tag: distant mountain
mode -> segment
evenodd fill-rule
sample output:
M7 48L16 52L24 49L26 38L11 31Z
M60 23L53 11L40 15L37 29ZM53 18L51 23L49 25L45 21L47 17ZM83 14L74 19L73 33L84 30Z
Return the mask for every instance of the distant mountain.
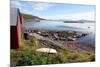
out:
M89 20L79 20L80 22L85 23L95 23L95 21Z
M95 21L89 20L64 20L64 23L95 23Z
M58 21L59 22L60 21L66 23L76 23L80 21L69 20L63 19L46 19L49 21Z
M46 20L44 18L40 18L40 17L27 14L21 13L21 14L23 18L23 22L29 22L33 21L38 22L41 20Z
M63 20L64 23L80 23L80 21L78 20Z

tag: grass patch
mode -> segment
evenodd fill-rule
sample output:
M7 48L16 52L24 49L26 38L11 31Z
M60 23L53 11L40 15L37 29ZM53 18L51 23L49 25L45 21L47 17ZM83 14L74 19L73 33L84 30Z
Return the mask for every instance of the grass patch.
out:
M35 39L37 38L32 37L31 40L26 40L22 39L22 44L20 48L15 50L11 50L11 66L23 66L32 65L36 65L51 64L67 63L71 62L69 63L78 62L82 62L91 61L95 61L95 55L93 54L81 54L75 51L71 50L67 49L69 50L64 50L59 48L59 47L52 45L52 43L47 41L41 40ZM57 54L50 54L38 52L36 52L36 49L41 48L43 47L48 47L53 48L57 50Z

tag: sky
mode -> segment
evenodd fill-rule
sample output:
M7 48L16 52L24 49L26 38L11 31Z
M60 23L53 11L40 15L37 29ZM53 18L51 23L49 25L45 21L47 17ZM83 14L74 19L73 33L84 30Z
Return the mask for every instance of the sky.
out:
M40 2L26 1L11 1L11 7L19 8L22 13L30 14L36 16L38 16L45 19L54 19L54 20L58 19L59 21L59 19L74 20L93 20L94 22L95 18L95 9L96 9L94 5L86 5L72 4L53 3Z

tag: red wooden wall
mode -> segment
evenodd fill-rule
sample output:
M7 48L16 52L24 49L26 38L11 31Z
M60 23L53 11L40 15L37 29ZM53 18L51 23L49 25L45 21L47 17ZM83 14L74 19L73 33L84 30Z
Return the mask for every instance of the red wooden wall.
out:
M17 20L16 19L17 25L15 26L10 26L10 36L11 40L10 41L11 45L11 49L16 49L20 47L21 43L21 34L22 28L21 23L22 25L22 20L20 15L19 13Z
M18 47L19 45L18 49L20 47L21 43L21 34L22 28L21 23L22 23L20 18L22 17L20 16L18 16L17 26L17 30L18 42Z
M11 26L10 29L10 37L11 49L15 49L19 48L18 40L17 31L17 27L15 26Z

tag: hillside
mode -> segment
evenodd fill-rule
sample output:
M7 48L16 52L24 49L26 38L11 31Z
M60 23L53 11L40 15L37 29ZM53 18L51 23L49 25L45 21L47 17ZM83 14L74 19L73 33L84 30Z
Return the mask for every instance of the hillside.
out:
M42 18L40 18L40 17L27 14L21 13L21 14L23 18L23 22L26 22L37 21L37 22L41 20L46 20Z

